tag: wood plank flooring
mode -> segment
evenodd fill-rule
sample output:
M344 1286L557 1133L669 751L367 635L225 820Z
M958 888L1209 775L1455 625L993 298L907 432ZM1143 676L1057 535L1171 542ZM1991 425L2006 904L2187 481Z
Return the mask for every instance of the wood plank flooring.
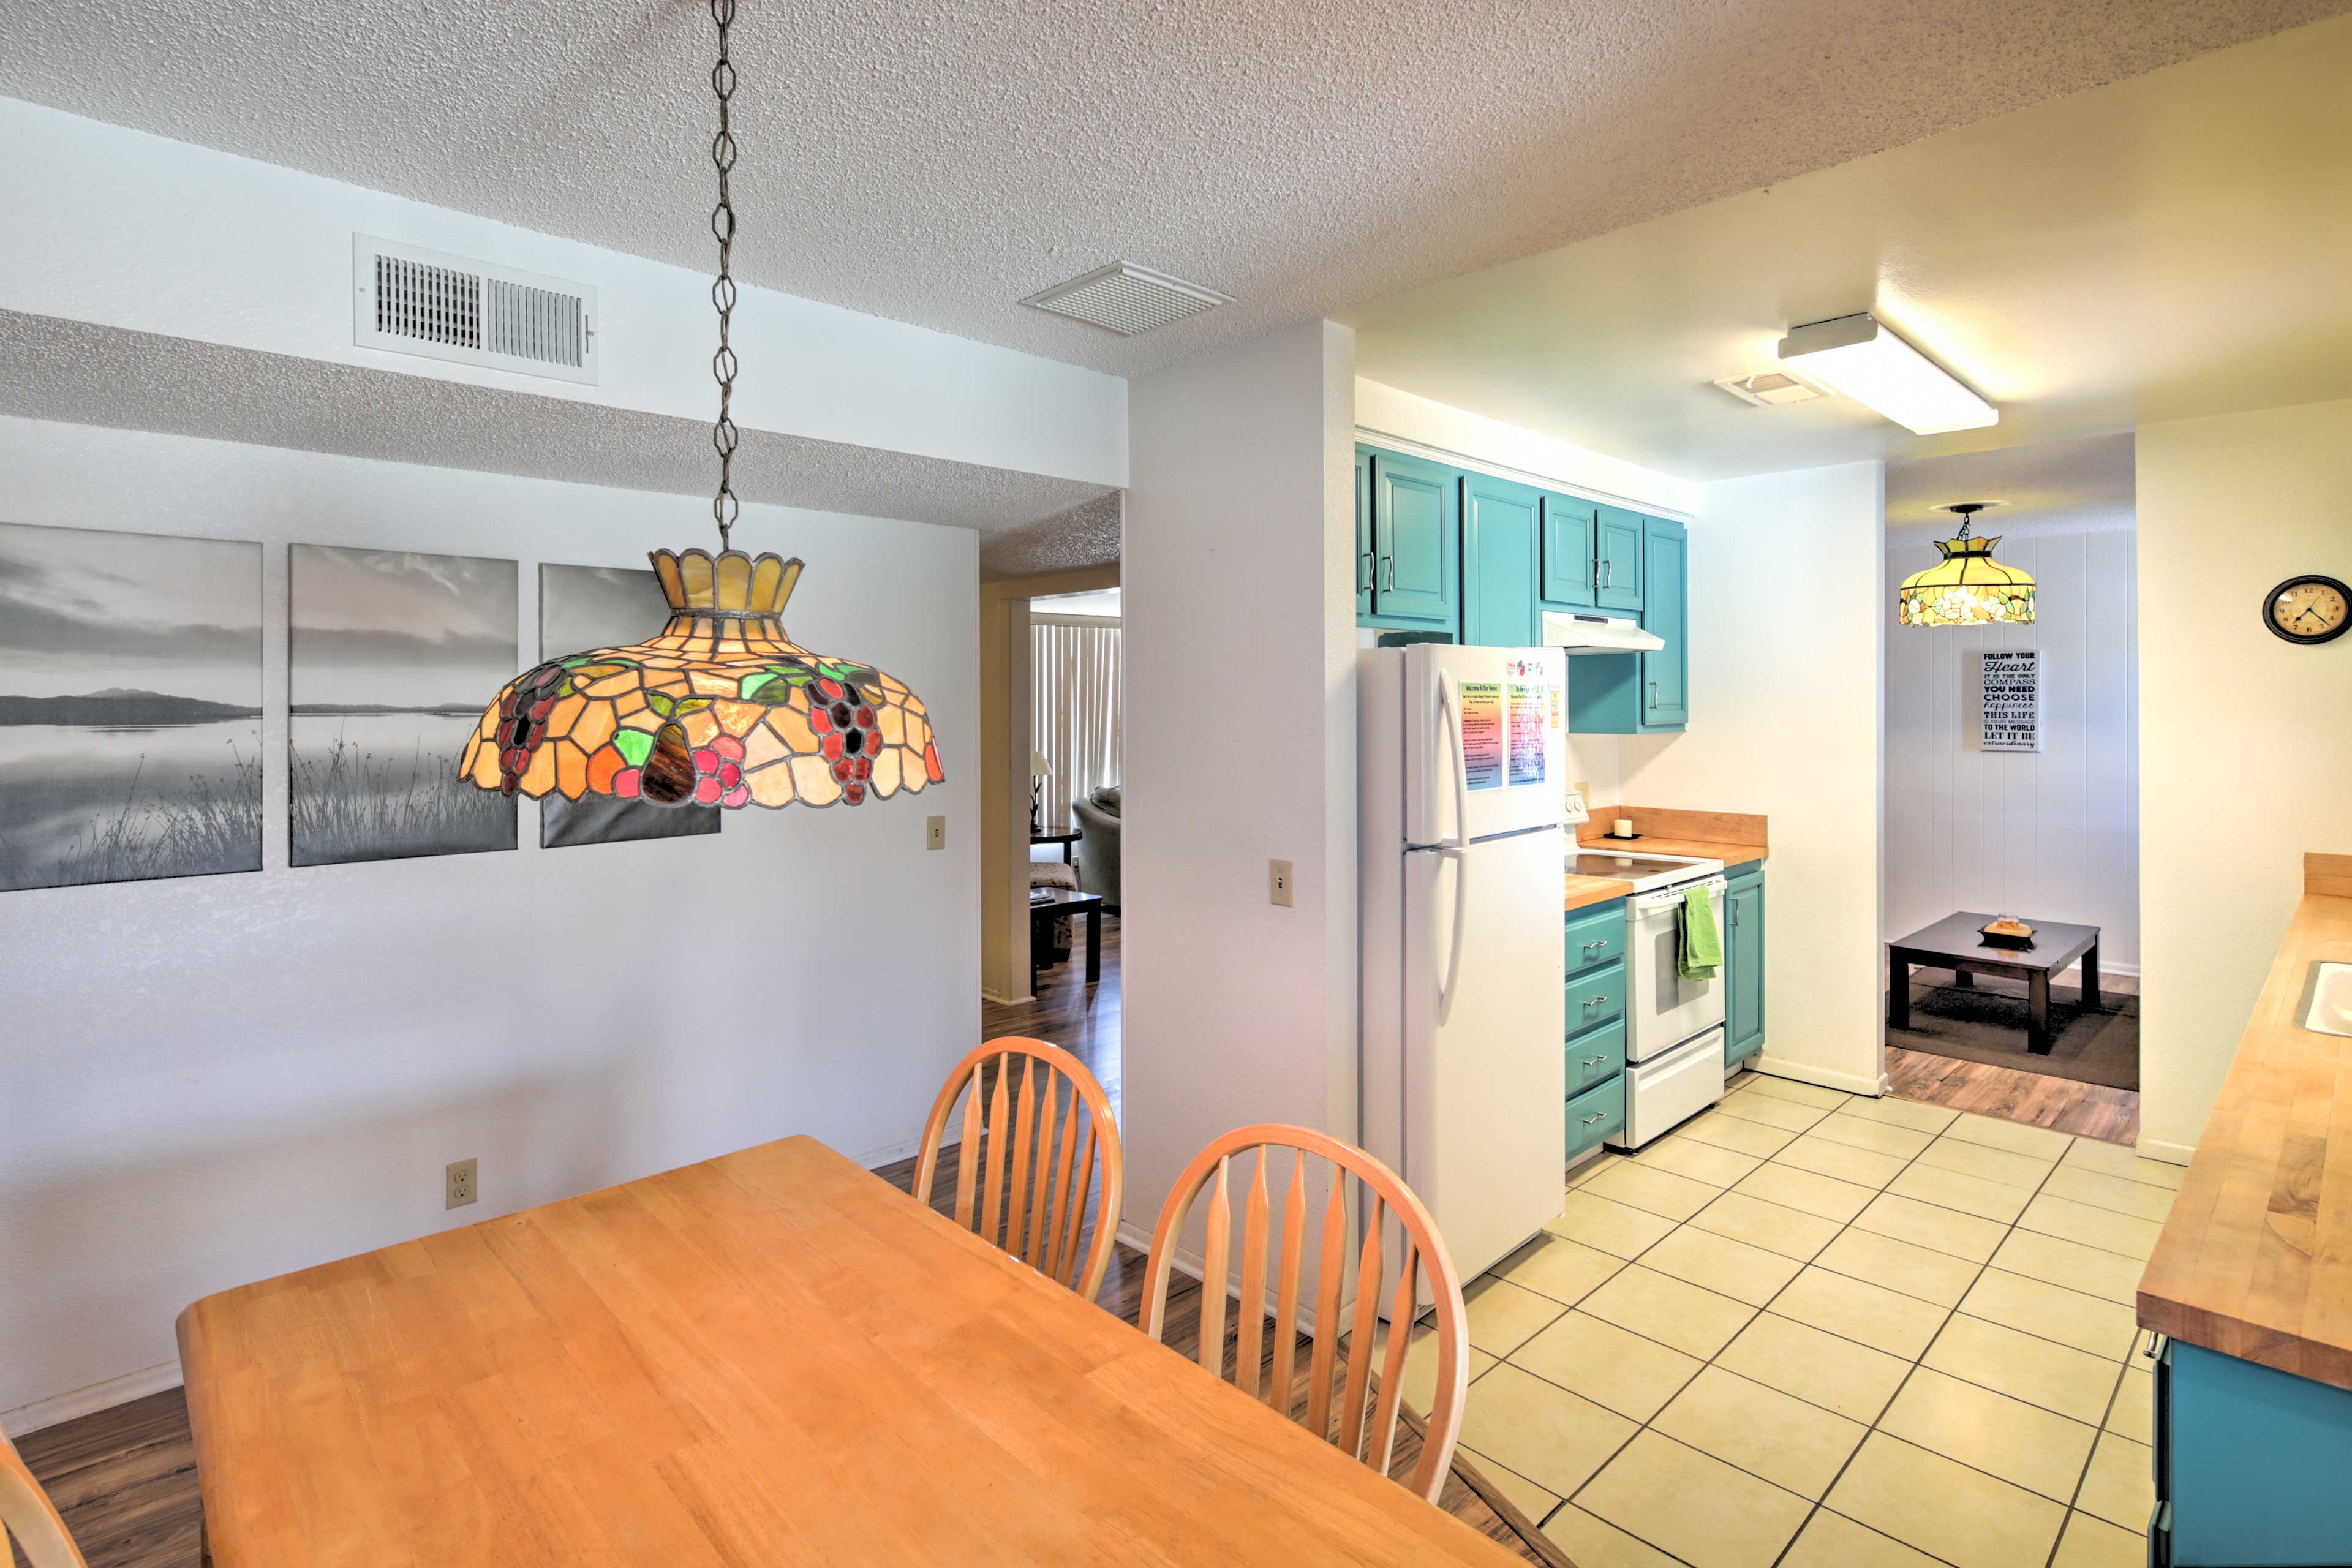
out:
M184 1394L174 1389L27 1436L18 1445L24 1458L54 1497L92 1568L195 1568L201 1506ZM1032 1004L983 1003L982 1038L1017 1033L1059 1044L1087 1063L1118 1107L1120 1079L1119 921L1106 916L1103 933L1103 979L1092 987L1084 984L1082 957L1039 973ZM1575 1568L1468 1460L1457 1459L1440 1505L1528 1561L1553 1568ZM1122 1245L1117 1249L1098 1301L1130 1323L1139 1321L1146 1258ZM1171 1297L1167 1341L1183 1353L1193 1353L1199 1334L1198 1284L1181 1279ZM948 1159L931 1201L945 1213L952 1211L954 1162ZM915 1163L909 1159L877 1172L904 1191L910 1190ZM1408 1469L1420 1440L1415 1433L1400 1433L1398 1470ZM1293 1390L1294 1409L1304 1409L1307 1357L1300 1353ZM1227 1327L1227 1362L1234 1355L1238 1325Z
M2136 1144L2139 1121L2138 1092L2076 1082L2029 1071L1909 1050L1889 1044L1885 1049L1885 1070L1893 1096L2128 1145ZM2137 994L2139 982L2133 976L2109 976L2103 988L2112 994Z

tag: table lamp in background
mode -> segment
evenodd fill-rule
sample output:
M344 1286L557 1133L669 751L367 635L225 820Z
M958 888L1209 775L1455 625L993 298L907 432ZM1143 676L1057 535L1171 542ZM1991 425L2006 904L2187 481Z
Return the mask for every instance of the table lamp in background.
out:
M1049 760L1042 752L1033 750L1031 763L1033 783L1030 829L1033 836L1043 832L1043 780L1051 773Z

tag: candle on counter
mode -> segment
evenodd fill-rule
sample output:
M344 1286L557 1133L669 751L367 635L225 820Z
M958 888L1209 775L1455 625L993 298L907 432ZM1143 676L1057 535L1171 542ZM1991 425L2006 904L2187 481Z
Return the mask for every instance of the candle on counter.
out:
M1617 818L1612 822L1612 836L1622 838L1633 837L1633 825L1632 819Z

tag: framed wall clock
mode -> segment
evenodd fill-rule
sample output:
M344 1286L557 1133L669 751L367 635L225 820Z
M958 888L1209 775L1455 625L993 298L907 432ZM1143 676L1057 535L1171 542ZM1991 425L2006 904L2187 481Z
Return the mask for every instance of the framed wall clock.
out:
M2314 646L2333 640L2352 628L2352 588L2334 577L2306 574L2285 580L2266 595L2262 609L2263 622L2274 635L2293 644Z

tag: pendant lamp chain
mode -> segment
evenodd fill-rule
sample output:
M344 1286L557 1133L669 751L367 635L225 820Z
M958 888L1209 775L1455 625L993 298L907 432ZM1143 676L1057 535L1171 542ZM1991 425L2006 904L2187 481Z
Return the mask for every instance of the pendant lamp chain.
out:
M711 437L721 466L713 508L723 551L730 548L730 535L740 508L731 486L731 466L740 438L730 413L731 393L739 362L729 342L731 313L736 302L736 289L730 268L736 219L730 195L730 176L738 150L731 132L730 101L738 81L729 56L730 31L736 11L735 0L710 0L710 11L717 31L718 55L710 78L718 103L718 127L711 142L711 158L717 174L718 197L709 225L719 245L719 266L711 293L719 321L718 348L711 363L719 391L719 412Z

